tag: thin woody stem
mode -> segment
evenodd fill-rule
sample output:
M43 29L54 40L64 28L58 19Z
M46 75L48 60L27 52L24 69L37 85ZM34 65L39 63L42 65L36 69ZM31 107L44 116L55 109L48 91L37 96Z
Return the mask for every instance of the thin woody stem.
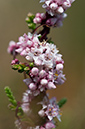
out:
M16 53L14 48L13 53L13 59L14 61L16 57Z
M46 41L47 37L46 37L48 33L49 35L50 29L50 27L49 26L45 24L42 24L40 25L34 30L33 31L32 33L35 34L35 33L40 27L44 27L43 30L42 30L37 34L41 34L42 35L40 39L40 41L43 41L44 38Z

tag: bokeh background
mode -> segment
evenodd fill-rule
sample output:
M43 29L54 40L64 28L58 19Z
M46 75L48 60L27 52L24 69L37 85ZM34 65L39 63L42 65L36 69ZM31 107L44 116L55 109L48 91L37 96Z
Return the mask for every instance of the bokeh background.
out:
M52 29L50 34L53 40L58 47L63 56L65 63L64 73L66 74L66 78L67 78L66 82L55 90L48 91L50 96L50 97L55 96L56 96L59 101L62 97L67 97L68 101L61 109L63 114L62 117L62 122L58 122L58 128L56 129L85 129L85 0L75 0L77 1L73 3L71 8L67 10L68 17L65 19L63 23L64 23L63 27L59 28ZM15 120L14 113L7 108L8 103L9 103L7 98L4 92L4 87L6 86L10 86L10 87L14 93L15 97L16 95L17 100L21 100L23 91L25 91L26 87L22 81L23 77L23 75L16 72L11 69L10 64L12 58L8 53L7 55L7 50L8 44L10 40L14 40L17 41L19 36L23 35L24 33L29 31L26 22L25 24L25 19L28 12L36 13L39 12L44 12L44 8L43 10L40 3L39 5L39 0L0 0L0 53L0 129L15 129L14 120Z

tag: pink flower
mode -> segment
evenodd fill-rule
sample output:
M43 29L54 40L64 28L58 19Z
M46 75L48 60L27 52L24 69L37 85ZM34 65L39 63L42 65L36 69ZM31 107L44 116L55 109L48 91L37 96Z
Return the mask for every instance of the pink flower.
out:
M55 125L51 122L47 122L45 125L45 129L51 129L55 128Z
M13 52L16 50L14 49L18 49L18 45L13 41L10 41L9 44L9 46L7 50L8 53L13 54Z
M42 20L46 19L46 15L43 13L37 13L34 19L33 18L34 23L39 24L43 21Z

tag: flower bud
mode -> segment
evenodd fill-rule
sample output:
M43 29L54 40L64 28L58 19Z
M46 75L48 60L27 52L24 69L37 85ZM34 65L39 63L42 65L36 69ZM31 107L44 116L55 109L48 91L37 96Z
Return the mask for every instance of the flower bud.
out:
M20 63L19 62L19 60L17 59L13 60L12 59L11 65L16 64Z
M39 71L39 69L35 67L33 67L31 71L32 76L33 75L37 75Z
M49 122L48 121L45 125L45 129L50 129L55 128L55 125L53 123Z
M34 83L30 83L29 87L31 90L35 90L37 88L35 84Z
M49 82L48 84L48 88L51 89L51 88L55 89L56 87L53 82Z
M63 68L63 64L57 64L56 66L56 70L62 70Z
M50 6L50 8L54 10L57 9L58 5L56 3L52 3Z
M42 117L45 115L45 114L44 110L41 110L37 113Z
M48 81L46 79L42 79L40 83L42 84L40 85L47 85Z
M63 5L64 9L66 9L70 7L71 7L71 3L69 2L64 2Z
M39 74L39 77L42 78L45 76L46 76L46 71L45 70L41 70Z
M64 11L64 9L60 6L57 10L58 13L63 13Z

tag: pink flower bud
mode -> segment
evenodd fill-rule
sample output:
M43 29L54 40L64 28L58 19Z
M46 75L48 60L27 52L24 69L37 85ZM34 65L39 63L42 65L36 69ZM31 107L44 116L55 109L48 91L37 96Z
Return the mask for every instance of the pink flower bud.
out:
M45 125L45 129L50 129L55 128L55 125L53 123L49 122L48 121Z
M36 23L41 23L41 18L37 17L36 19Z
M34 83L30 83L29 87L31 90L35 90L37 87Z
M56 66L56 70L62 70L63 68L63 64L57 64Z
M52 3L50 6L51 9L56 10L58 6L56 3Z
M17 59L13 60L12 59L11 65L18 63L19 63L19 60Z
M35 67L33 67L31 71L32 76L33 75L37 75L39 71L39 69Z
M40 17L40 13L38 13L37 12L36 17Z
M8 46L7 52L11 54L13 53L13 50L17 48L17 44L13 41L10 41L9 44L9 48Z
M42 79L40 83L42 84L40 85L47 85L48 81L46 79Z
M48 84L48 88L51 89L51 88L55 89L56 87L53 82L49 82Z
M42 117L45 115L45 114L44 110L41 110L37 113Z
M46 71L45 70L41 70L39 74L39 77L42 78L45 76L46 76Z
M45 128L41 126L40 129L45 129Z
M44 19L46 18L46 15L43 13L41 13L41 18Z
M63 4L63 8L66 9L70 7L71 7L71 5L70 1L68 2L64 2Z

